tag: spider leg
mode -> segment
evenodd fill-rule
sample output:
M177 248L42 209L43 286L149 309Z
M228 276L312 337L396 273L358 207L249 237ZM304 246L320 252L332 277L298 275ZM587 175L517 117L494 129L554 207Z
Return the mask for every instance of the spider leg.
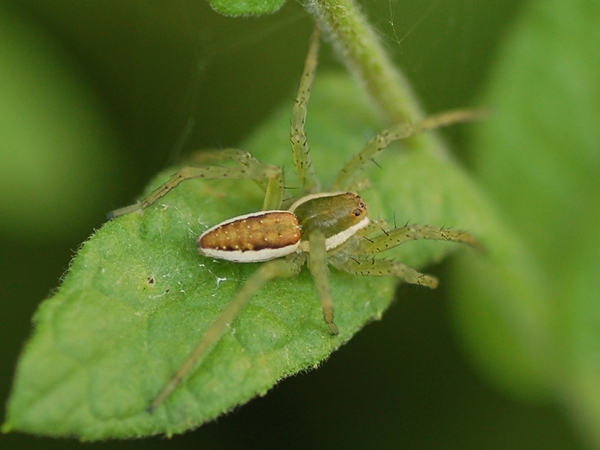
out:
M476 120L485 117L488 111L473 109L475 110L454 110L436 114L414 124L408 123L403 123L395 125L382 132L374 138L361 150L342 168L332 184L332 191L347 191L351 189L367 166L377 155L387 148L392 141L408 138L424 131L438 128L460 122Z
M232 161L243 167L249 167L253 165L260 165L260 162L248 152L234 148L224 148L226 149L218 150L198 151L191 154L189 160L195 165L205 164L208 162ZM268 179L259 178L253 180L262 190L266 192L268 187Z
M224 159L229 159L237 161L240 167L231 167L213 166L197 167L191 166L185 167L175 174L165 183L140 202L113 211L108 214L109 219L136 211L142 210L150 206L163 197L185 180L200 178L208 180L213 179L249 179L260 180L258 184L266 188L265 197L263 204L263 210L272 210L280 207L284 189L284 181L283 172L280 167L261 163L249 154L238 149L228 149L221 152L208 152L214 154L205 158Z
M381 219L370 219L370 223L364 228L358 231L357 234L359 236L368 236L376 231L384 230L388 230L389 228L386 221Z
M315 77L319 47L320 34L320 29L315 27L311 40L303 74L301 78L299 89L292 114L290 141L291 139L295 167L304 190L307 192L319 192L319 182L316 176L311 157L304 126L306 120L308 103L313 82Z
M476 248L481 248L481 244L471 235L463 231L441 228L428 225L418 225L412 224L386 231L375 237L362 240L359 247L358 253L365 254L372 254L382 252L407 242L419 239L434 240L443 240L468 244Z
M303 261L296 253L285 259L278 259L267 262L262 265L251 275L237 292L231 301L210 326L187 358L160 393L156 396L148 410L152 412L164 402L194 368L198 362L224 334L229 324L233 322L250 300L265 284L274 279L292 277L298 274L302 265Z
M421 273L410 267L398 261L388 260L380 260L371 258L355 257L345 254L331 262L337 268L356 275L371 276L394 276L408 283L434 288L438 287L438 281L435 277Z
M334 317L334 311L333 302L329 282L329 275L327 263L327 255L324 234L318 230L311 233L309 239L309 269L314 279L321 305L325 321L334 335L339 333L338 329L333 321Z
M220 150L197 151L191 154L190 161L194 163L203 164L210 162L232 161L236 162L242 166L246 166L252 163L261 164L248 152L234 148L225 148Z

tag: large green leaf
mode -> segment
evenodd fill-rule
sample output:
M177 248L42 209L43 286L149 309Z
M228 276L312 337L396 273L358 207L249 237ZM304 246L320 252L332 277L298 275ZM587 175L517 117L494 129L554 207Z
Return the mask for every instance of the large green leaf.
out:
M473 283L472 272L483 268L478 264L461 266L466 275L459 310L459 319L470 346L491 378L512 392L524 396L538 395L565 403L578 424L584 425L596 441L600 442L600 292L598 283L600 244L597 231L600 225L600 88L600 3L593 0L534 2L521 18L501 55L487 99L496 108L494 118L480 128L474 151L476 168L505 215L530 248L532 257L527 261L514 260L519 270L541 283L542 288L526 289L492 271L485 271L477 278L485 283ZM537 304L537 320L518 323L531 304ZM493 311L489 304L504 305ZM501 321L496 312L503 310Z
M208 356L163 405L150 415L145 409L239 287L257 265L212 261L197 254L194 240L204 229L224 219L260 209L262 193L252 181L187 181L143 214L133 213L106 224L83 245L57 293L41 305L35 317L36 329L21 358L4 428L56 436L74 435L88 440L175 433L191 429L268 390L283 377L316 366L368 322L380 316L392 299L394 279L358 277L330 270L339 336L332 336L324 323L313 283L306 269L297 279L273 281L255 297ZM360 193L367 199L371 217L457 227L483 237L491 216L462 172L450 161L426 151L403 151L393 146L365 174L372 184ZM343 75L318 75L310 106L308 131L316 170L325 184L333 179L336 170L380 129L377 118L356 85ZM293 175L289 138L290 105L285 105L243 145L262 161L283 165L289 174L286 184L293 195L298 184ZM454 246L444 242L417 242L400 248L392 255L417 268L439 259ZM177 169L171 168L157 177L147 189L149 193Z

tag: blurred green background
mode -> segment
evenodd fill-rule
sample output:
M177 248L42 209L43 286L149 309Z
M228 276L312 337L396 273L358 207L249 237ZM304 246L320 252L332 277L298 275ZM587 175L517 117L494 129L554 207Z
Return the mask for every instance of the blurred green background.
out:
M53 291L79 245L105 221L105 212L130 203L153 174L192 149L235 146L279 104L293 101L312 23L298 2L289 2L276 14L259 18L226 18L215 13L205 1L84 1L10 0L0 4L0 212L1 309L0 398L6 401L18 356L32 330L30 320L38 304ZM318 370L286 380L267 395L194 432L172 438L89 444L98 448L204 448L399 448L582 449L578 434L559 405L522 402L505 396L487 383L465 353L452 328L451 305L443 287L434 293L401 285L397 301L380 322L368 326ZM493 69L498 52L527 3L519 0L488 2L468 0L399 1L381 0L362 2L384 45L407 74L428 112L477 104ZM79 443L12 434L0 436L3 448L75 448ZM456 152L471 167L460 128L446 133ZM340 65L327 46L322 55L320 70ZM444 266L433 269L443 281L446 277Z

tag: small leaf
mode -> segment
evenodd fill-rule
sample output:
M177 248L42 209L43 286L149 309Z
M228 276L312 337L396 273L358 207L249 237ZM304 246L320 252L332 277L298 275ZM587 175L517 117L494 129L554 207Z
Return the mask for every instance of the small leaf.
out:
M3 429L57 436L76 436L88 440L137 437L161 433L169 435L191 429L266 391L286 376L317 366L365 324L381 315L393 297L395 279L354 276L331 269L330 277L340 335L332 336L322 316L314 285L306 268L298 278L273 281L254 298L215 347L165 403L150 415L146 409L210 324L257 265L214 261L197 254L195 239L206 228L228 218L260 209L263 194L253 182L192 180L183 184L142 214L132 213L104 225L80 250L56 295L42 304L34 319L36 329L21 358ZM366 173L371 185L362 191L372 218L431 224L465 229L483 237L480 214L487 214L472 185L451 161L432 156L435 152L403 151L391 146ZM345 162L382 128L360 89L345 75L318 75L309 109L308 136L317 173L326 186ZM289 123L292 104L286 104L242 146L262 161L285 166L289 193L297 192L289 140ZM420 242L400 247L388 255L418 268L438 260L454 246L445 242ZM172 168L157 177L146 190L147 194L164 182L177 168Z
M259 15L272 13L277 11L282 7L286 0L209 0L212 7L218 12L224 15L231 16Z

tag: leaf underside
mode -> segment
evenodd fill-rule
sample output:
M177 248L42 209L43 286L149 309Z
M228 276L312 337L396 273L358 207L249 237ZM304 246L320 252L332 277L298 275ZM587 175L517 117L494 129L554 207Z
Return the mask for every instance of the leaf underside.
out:
M192 429L265 392L284 377L317 366L364 325L382 314L392 300L395 279L353 276L331 269L330 277L340 335L332 336L323 320L314 285L306 268L297 278L270 282L250 303L211 352L167 401L151 415L145 410L221 310L257 265L208 260L196 252L195 238L209 226L231 217L260 209L263 192L251 181L191 181L184 183L143 214L133 213L106 224L83 245L55 296L43 302L34 318L35 331L20 359L4 429L56 436L77 436L86 440L137 437L163 433L168 435ZM402 226L406 221L465 229L479 236L482 232L479 214L471 211L472 189L461 172L449 161L441 162L425 152L405 151L395 145L364 173L371 183L361 193L368 203L370 215ZM345 75L318 75L310 105L307 128L316 170L325 185L333 179L336 170L382 128L359 88ZM286 170L286 185L292 195L298 183L294 176L289 140L291 104L282 106L242 147L263 162L282 165ZM417 268L438 260L454 246L444 242L417 242L400 247L389 255ZM156 177L144 194L149 193L176 171L173 167Z
M513 229L527 241L530 255L526 260L513 258L515 269L526 279L500 277L476 263L460 265L460 270L467 273L458 293L458 321L477 363L496 384L520 398L539 398L563 404L573 420L598 447L600 443L600 333L600 303L598 284L600 241L598 237L600 192L600 152L600 92L597 87L600 76L600 5L597 1L582 0L574 2L533 2L514 25L498 58L497 67L485 100L495 108L494 118L478 129L473 155L475 169L504 214L511 219ZM493 310L488 307L491 303L499 306ZM524 290L525 283L534 287Z

